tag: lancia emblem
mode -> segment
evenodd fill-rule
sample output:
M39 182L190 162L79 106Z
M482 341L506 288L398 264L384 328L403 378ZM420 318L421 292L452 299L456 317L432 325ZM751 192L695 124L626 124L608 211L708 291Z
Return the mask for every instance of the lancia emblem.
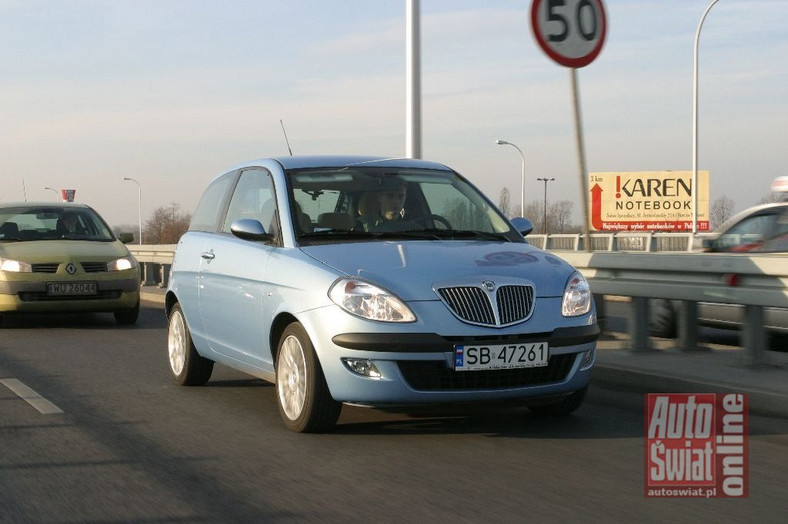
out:
M65 269L66 269L67 273L71 275L73 275L76 271L76 266L72 263L68 263Z
M482 284L487 291L490 292L494 290L495 288L495 283L492 281L487 280L482 282Z

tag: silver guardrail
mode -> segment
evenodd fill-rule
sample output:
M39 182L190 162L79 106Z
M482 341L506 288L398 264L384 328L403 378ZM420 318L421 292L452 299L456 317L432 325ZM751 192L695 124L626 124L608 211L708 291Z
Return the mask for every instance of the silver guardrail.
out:
M561 257L582 272L589 282L603 312L605 295L631 297L629 325L632 350L650 349L649 328L649 299L659 298L682 301L678 318L678 347L695 349L698 340L697 303L706 302L742 305L745 309L741 346L746 350L748 362L756 366L764 361L768 340L764 325L764 307L788 308L788 256L777 254L667 253L623 253L552 251L555 255Z
M645 232L591 233L589 237L590 251L622 251L645 252L691 252L696 240L712 236L708 233L675 233ZM578 251L586 250L586 238L584 234L532 234L528 235L527 239L530 244L545 250Z
M788 307L788 256L777 254L732 254L675 252L627 252L585 251L550 249L553 254L562 258L581 271L589 281L603 317L605 295L631 297L631 307L629 326L632 349L642 350L651 348L648 326L650 297L683 301L678 321L678 346L685 348L697 348L698 332L697 302L739 304L745 307L745 322L742 331L742 346L746 349L748 361L756 365L764 360L768 342L764 327L763 307ZM144 284L166 286L176 245L128 245L129 249L143 267ZM616 234L614 242L621 243L621 239L638 238L641 243L655 237ZM563 235L548 235L559 240ZM534 238L529 235L529 242L535 245ZM684 234L684 242L691 242Z

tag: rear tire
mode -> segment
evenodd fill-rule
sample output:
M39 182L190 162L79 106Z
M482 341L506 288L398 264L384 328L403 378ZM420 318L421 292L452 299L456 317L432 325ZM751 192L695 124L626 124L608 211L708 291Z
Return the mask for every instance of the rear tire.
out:
M529 406L529 409L533 414L541 416L557 416L570 414L577 410L582 405L588 389L588 386L576 391L557 403Z
M334 427L341 411L342 404L334 400L329 391L322 369L311 342L303 326L296 322L288 326L282 334L278 347L276 362L276 396L279 413L286 427L294 432L312 432L316 433L329 431Z
M199 355L194 345L181 308L177 302L172 308L169 315L167 345L168 343L168 358L171 375L176 383L183 386L196 386L203 385L209 380L212 373L214 362Z

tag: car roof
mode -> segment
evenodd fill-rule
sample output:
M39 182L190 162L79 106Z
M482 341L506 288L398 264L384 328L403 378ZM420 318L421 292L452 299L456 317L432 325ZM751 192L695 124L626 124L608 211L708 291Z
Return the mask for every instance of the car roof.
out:
M0 203L0 209L5 209L21 207L56 207L66 209L93 209L85 203L71 202L34 201L21 201L19 202L6 202Z
M744 218L757 213L770 209L775 208L788 210L788 202L779 202L775 203L760 204L746 209L737 213L727 220L716 229L714 233L723 233L732 226L740 221Z
M378 156L346 155L305 155L301 156L287 156L271 158L287 169L300 169L326 167L345 167L365 164L383 167L405 167L446 170L451 170L446 166L439 163L410 158L394 158Z

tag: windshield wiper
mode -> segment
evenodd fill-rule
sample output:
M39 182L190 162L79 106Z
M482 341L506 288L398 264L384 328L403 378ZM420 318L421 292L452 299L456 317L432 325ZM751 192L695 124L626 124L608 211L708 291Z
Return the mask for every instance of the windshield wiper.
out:
M511 241L504 234L472 230L441 229L435 228L420 231L434 235L437 238L448 239L484 239L502 241Z
M353 238L376 238L375 234L366 231L360 230L330 229L326 229L299 234L298 238L319 238L330 237Z

